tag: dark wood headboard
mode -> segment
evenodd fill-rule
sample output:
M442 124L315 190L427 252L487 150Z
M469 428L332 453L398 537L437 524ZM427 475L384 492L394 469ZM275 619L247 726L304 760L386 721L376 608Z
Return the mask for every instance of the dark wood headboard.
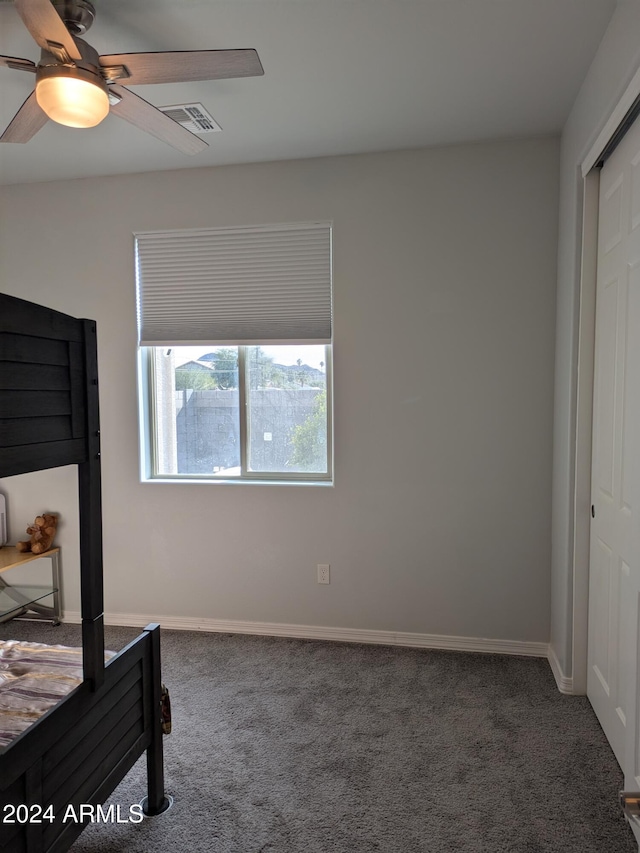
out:
M104 676L102 530L99 403L98 388L96 323L91 320L77 319L51 309L0 293L0 478L61 466L77 465L79 486L81 598L85 676L98 687Z
M88 458L87 427L87 384L98 378L86 376L87 348L94 351L92 360L95 365L95 322L76 319L42 306L0 293L0 476L8 476L42 469L83 462Z

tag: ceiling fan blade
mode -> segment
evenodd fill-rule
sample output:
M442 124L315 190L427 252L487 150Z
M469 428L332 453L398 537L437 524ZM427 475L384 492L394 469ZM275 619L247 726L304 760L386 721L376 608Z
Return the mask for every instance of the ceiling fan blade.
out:
M0 142L27 143L44 125L48 120L47 116L37 103L34 91L30 94L12 120L0 138Z
M111 106L112 113L170 145L187 154L195 154L207 148L208 144L199 137L192 133L149 103L124 87L117 85L111 85L108 90L121 99L118 103Z
M254 49L157 52L105 55L100 57L102 68L124 66L129 75L120 78L127 86L132 85L210 80L264 75L264 71L257 53Z
M0 56L0 66L5 66L17 70L22 70L36 72L36 65L31 61L26 59L4 56Z
M78 60L82 58L73 38L59 15L49 0L15 0L15 6L26 27L40 47L52 53L64 61L63 51L73 60Z

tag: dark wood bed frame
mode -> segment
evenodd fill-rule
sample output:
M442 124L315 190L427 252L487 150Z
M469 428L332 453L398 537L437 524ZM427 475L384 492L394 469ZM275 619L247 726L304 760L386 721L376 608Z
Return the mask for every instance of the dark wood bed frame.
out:
M157 815L169 806L164 791L161 704L160 628L154 623L105 665L104 647L101 484L96 324L0 293L0 478L66 465L78 465L80 530L81 603L84 682L0 752L0 849L6 853L60 853L67 850L83 829L83 824L63 819L70 804L78 815L80 804L102 804L145 750L147 754L147 795L144 812ZM28 817L36 816L39 807L56 816L54 821L5 824L3 817L11 805L34 806Z

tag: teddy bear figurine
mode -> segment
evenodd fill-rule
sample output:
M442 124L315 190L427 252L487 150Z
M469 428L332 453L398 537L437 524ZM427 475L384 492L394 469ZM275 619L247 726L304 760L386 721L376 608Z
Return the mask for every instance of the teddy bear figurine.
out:
M29 541L18 542L16 547L19 552L31 552L34 554L42 554L51 548L55 536L58 519L56 515L44 513L36 518L33 525L27 527L26 532L30 537Z

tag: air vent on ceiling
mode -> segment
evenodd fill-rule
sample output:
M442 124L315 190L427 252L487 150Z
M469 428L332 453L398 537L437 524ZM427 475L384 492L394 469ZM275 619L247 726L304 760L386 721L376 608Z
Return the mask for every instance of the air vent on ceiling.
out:
M222 129L207 111L201 103L193 103L191 104L185 104L160 107L158 108L173 120L180 124L188 130L194 133L205 133L221 131Z

